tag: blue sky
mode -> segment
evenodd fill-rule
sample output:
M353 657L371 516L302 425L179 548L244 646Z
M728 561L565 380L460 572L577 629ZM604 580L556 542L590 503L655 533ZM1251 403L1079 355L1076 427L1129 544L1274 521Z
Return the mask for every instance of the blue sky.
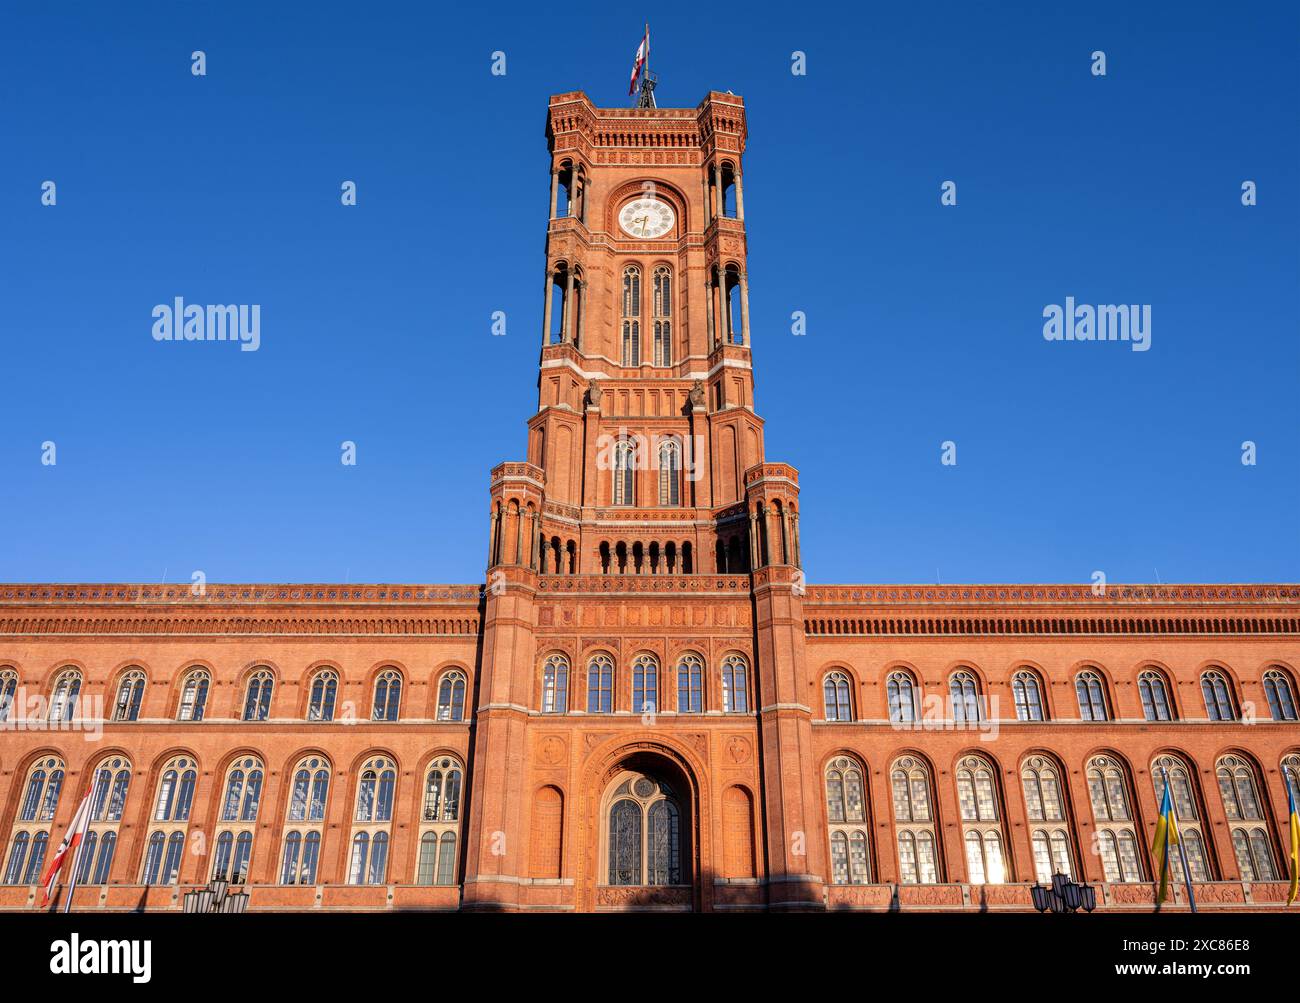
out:
M1116 4L799 5L776 14L740 5L657 5L649 14L661 105L694 107L709 88L743 94L750 116L745 188L757 408L767 421L767 457L801 469L804 562L811 582L1086 582L1095 569L1124 581L1296 581L1300 576L1298 377L1300 373L1300 10L1293 4ZM524 453L526 419L535 407L548 161L543 130L548 94L583 88L598 104L621 105L644 14L611 5L551 8L501 3L446 15L436 5L170 3L12 8L0 44L0 289L4 400L0 436L0 580L185 582L197 568L212 581L474 582L484 573L488 469ZM260 303L261 350L154 342L151 308L178 295L193 303ZM1153 347L1044 341L1042 309L1070 295L1079 302L1151 304ZM358 182L358 206L339 205L342 180ZM942 181L957 182L958 206L940 206ZM207 52L207 77L189 73L193 49ZM1241 206L1242 181L1257 182L1258 206ZM507 312L508 336L490 336L494 310ZM42 181L57 182L57 206L40 205ZM357 466L339 463L342 440L357 443ZM1090 53L1106 52L1106 77L1090 74ZM793 310L808 316L806 337L789 333ZM790 74L792 51L806 52L807 76ZM957 466L939 463L944 440L957 443ZM1257 465L1241 464L1243 440L1257 443ZM57 443L57 465L41 465L44 441ZM505 77L489 73L495 50L507 56Z

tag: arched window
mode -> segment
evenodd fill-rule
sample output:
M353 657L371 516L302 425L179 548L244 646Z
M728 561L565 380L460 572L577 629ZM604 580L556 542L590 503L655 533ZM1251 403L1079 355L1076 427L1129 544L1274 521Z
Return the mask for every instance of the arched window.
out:
M376 681L372 714L372 721L395 721L399 719L400 702L402 687L402 676L398 670L390 668L382 671Z
M1041 722L1045 719L1040 682L1037 673L1028 669L1022 669L1013 674L1012 685L1013 698L1017 720Z
M207 670L196 668L186 674L181 687L181 695L176 717L180 721L203 721L210 680Z
M4 884L36 884L40 880L51 826L56 813L65 775L65 765L62 759L52 756L41 756L29 767L18 813L11 831L8 859L3 878Z
M1229 821L1233 846L1242 879L1246 881L1264 881L1276 879L1278 875L1267 831L1264 806L1259 793L1261 786L1254 766L1243 757L1231 755L1219 759L1216 771L1226 816Z
M887 692L890 721L896 723L914 723L917 718L919 702L913 678L910 672L899 670L889 674L887 681Z
M308 721L334 721L335 706L338 684L338 673L329 668L317 671L313 676L309 696Z
M658 460L659 506L678 506L680 502L681 456L681 447L674 438L660 443Z
M672 285L671 271L667 266L659 265L653 272L654 365L664 367L672 365Z
M415 883L426 885L452 885L456 883L460 798L462 783L462 767L457 760L445 756L434 759L426 774L420 824L420 850Z
M864 772L856 760L846 757L838 757L828 764L825 777L831 858L832 884L867 884L870 880L870 872L868 848L868 827L866 818Z
M1151 772L1158 809L1163 806L1167 775L1171 799L1178 830L1179 843L1170 844L1170 860L1174 875L1182 875L1181 851L1186 850L1188 869L1194 882L1212 881L1206 853L1201 821L1194 792L1194 773L1180 757L1166 755L1157 758L1152 764Z
M911 884L931 884L939 882L934 822L929 771L922 761L913 757L903 757L895 762L891 769L891 788L897 837L901 882Z
M1086 773L1090 799L1096 827L1097 848L1102 860L1106 882L1140 882L1143 877L1136 837L1132 825L1132 817L1127 771L1115 758L1099 755L1088 762Z
M687 882L683 857L683 839L681 809L676 793L665 783L642 773L630 773L614 780L615 789L606 813L606 853L608 884L618 886L650 886L681 885Z
M1021 777L1028 818L1031 822L1040 823L1031 830L1031 840L1034 856L1036 878L1040 883L1049 884L1054 873L1062 873L1070 877L1073 873L1071 843L1059 771L1055 763L1042 756L1031 756L1022 764Z
M158 787L153 819L160 822L188 822L197 778L196 762L186 757L178 757L167 763L163 770Z
M588 666L588 689L587 713L611 714L613 707L613 661L608 655L598 654L591 659Z
M118 838L118 830L123 814L131 777L131 765L123 756L113 756L101 762L92 773L90 815L88 828L79 857L78 883L104 885L109 880Z
M1101 676L1095 670L1085 670L1078 673L1075 678L1075 686L1079 709L1080 718L1085 721L1108 721L1108 713Z
M634 660L632 676L633 686L633 713L642 714L655 714L658 704L658 686L657 663L653 656L643 653Z
M745 659L736 653L724 657L722 668L722 708L725 713L748 713L747 674L747 664Z
M950 678L950 700L952 720L956 723L974 723L982 720L978 683L973 673L965 669L954 672Z
M703 712L703 660L692 652L681 656L677 668L677 713L697 714Z
M396 780L396 767L390 759L380 756L368 760L361 769L357 792L348 880L350 884L384 884L387 876L387 858Z
M331 769L328 761L319 756L308 756L299 762L294 772L287 814L288 828L285 838L281 869L281 884L316 884L321 840L328 799Z
M1300 808L1300 755L1293 753L1284 757L1281 764L1284 784L1291 794L1297 807Z
M0 671L0 722L6 721L9 717L12 706L15 701L18 682L18 675L15 669L3 667Z
M567 712L568 678L569 672L567 660L563 655L555 654L546 659L543 670L543 688L542 709L543 713L563 714Z
M52 690L48 718L52 722L67 722L73 720L82 684L82 676L79 670L72 668L67 668L60 673L56 679Z
M1263 681L1265 694L1269 707L1271 716L1274 721L1297 721L1297 715L1295 698L1289 677L1284 671L1278 668L1271 668L1265 672Z
M255 670L249 677L243 715L244 721L268 721L274 684L274 679L270 670L264 667Z
M1229 684L1223 672L1211 669L1201 675L1201 687L1208 718L1213 721L1227 721L1236 720L1236 712Z
M228 768L219 819L222 824L217 836L212 875L213 880L227 880L234 884L244 884L248 879L252 851L265 771L261 760L252 756L242 756L235 759Z
M185 837L182 831L174 831L169 835L163 830L154 830L149 836L141 879L141 883L147 885L168 885L177 883L183 855Z
M464 720L464 708L467 682L465 674L458 669L445 673L440 682L438 692L437 720L459 722Z
M1004 842L993 767L981 757L967 756L959 762L956 773L957 793L963 825L963 839L966 852L968 880L973 884L1002 884L1006 878Z
M629 265L623 270L622 289L622 366L632 367L640 365L640 322L641 308L640 289L641 271L636 265Z
M1146 669L1140 673L1138 683L1139 694L1142 705L1145 721L1169 721L1173 719L1172 708L1168 693L1168 687L1163 674L1154 669Z
M635 504L635 474L637 449L635 440L623 439L614 444L613 465L613 505L626 506Z
M113 720L117 722L132 722L138 720L139 712L146 685L145 673L141 670L133 668L124 673L119 683L113 713Z
M165 885L178 883L197 774L197 763L187 756L178 756L168 761L161 770L152 815L153 826L149 836L141 882L147 885L161 884Z
M853 721L853 712L849 679L845 673L839 670L828 673L824 678L823 687L825 719L829 721Z

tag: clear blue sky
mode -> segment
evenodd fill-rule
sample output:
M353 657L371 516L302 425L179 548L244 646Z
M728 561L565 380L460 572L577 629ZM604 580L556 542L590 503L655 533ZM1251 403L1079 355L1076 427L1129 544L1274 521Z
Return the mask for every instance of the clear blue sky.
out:
M661 105L694 107L709 88L743 94L750 115L745 190L758 411L767 419L768 456L801 469L805 566L812 582L1084 582L1099 568L1113 581L1300 580L1300 204L1300 14L1295 4L1128 3L923 4L657 5L649 13ZM620 105L645 12L618 5L479 4L446 16L437 4L164 3L12 6L0 44L0 302L4 391L0 436L0 580L184 582L198 568L212 581L475 582L484 574L488 469L522 454L536 395L547 174L544 122L548 94L582 88L599 104ZM261 349L155 343L150 310L178 295L193 303L260 303ZM1042 309L1069 296L1081 303L1151 303L1153 348L1043 341ZM359 206L339 205L341 181L358 182ZM958 206L940 206L942 181L958 183ZM40 206L42 181L57 182L57 207ZM1258 183L1258 206L1240 205L1242 181ZM193 49L207 52L207 77L190 75ZM807 313L808 336L791 336L791 311ZM942 441L957 442L957 467L940 465ZM494 310L507 312L508 336L490 336ZM807 76L790 74L791 51L807 52ZM357 442L357 466L340 464L341 441ZM1107 76L1090 75L1094 49L1106 51ZM1257 443L1258 465L1242 466L1242 441ZM57 443L57 466L40 464L43 441ZM494 50L507 53L507 75L489 73Z

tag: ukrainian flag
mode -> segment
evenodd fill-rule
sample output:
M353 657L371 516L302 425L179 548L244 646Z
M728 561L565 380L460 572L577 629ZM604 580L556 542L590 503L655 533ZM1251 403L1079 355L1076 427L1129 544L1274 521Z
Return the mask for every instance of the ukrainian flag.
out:
M1164 777L1165 784L1163 799L1156 828L1152 852L1153 859L1159 863L1159 889L1156 904L1164 903L1168 892L1170 865L1170 847L1180 845L1176 822L1172 804L1169 781L1166 773ZM1293 813L1293 846L1298 832L1296 817Z
M1288 776L1286 780L1289 810L1290 848L1290 860L1291 880L1287 903L1289 905L1295 902L1300 885L1300 815L1298 815L1292 785Z

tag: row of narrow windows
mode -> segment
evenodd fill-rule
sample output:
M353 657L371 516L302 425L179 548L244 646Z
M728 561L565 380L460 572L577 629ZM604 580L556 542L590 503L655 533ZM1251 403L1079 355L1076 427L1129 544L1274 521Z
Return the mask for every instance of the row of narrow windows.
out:
M653 655L643 653L635 657L627 673L617 673L612 655L599 653L591 657L586 666L585 708L587 714L609 714L624 706L634 714L653 714L666 707L661 687L659 662ZM698 714L715 707L725 713L748 713L750 707L748 666L745 657L731 653L722 659L716 675L709 677L702 657L693 652L680 656L676 667L673 710L680 714ZM570 711L570 665L567 657L557 653L547 657L543 662L541 688L541 711L546 714L564 714ZM674 680L665 680L671 688Z
M976 722L1000 716L987 700L975 672L961 668L949 676L947 693L943 702L947 720L963 723ZM1200 691L1207 718L1212 721L1235 721L1243 719L1243 709L1228 675L1219 669L1208 669L1200 674ZM909 725L925 719L921 687L909 670L897 670L888 674L886 685L890 721ZM1105 679L1097 669L1083 669L1074 676L1074 694L1080 721L1104 722L1114 719L1113 707ZM1138 692L1145 720L1152 722L1171 721L1178 717L1171 684L1160 669L1148 668L1138 673ZM1013 673L1010 685L1017 721L1043 721L1047 719L1044 684L1036 671L1025 667ZM1294 682L1287 671L1277 666L1265 670L1261 680L1269 714L1273 721L1289 722L1298 720ZM823 711L827 721L855 721L854 690L847 671L832 670L823 677Z
M339 702L340 676L336 670L324 667L312 675L308 685L307 721L355 720L359 716L353 706ZM277 681L271 668L262 665L251 670L245 679L239 719L252 722L269 720ZM51 722L69 722L75 719L82 696L83 678L80 669L69 667L55 675L44 716ZM405 679L397 668L382 669L375 678L368 710L368 720L394 722L400 719ZM143 669L134 666L120 673L107 719L116 722L138 721L148 678ZM183 676L174 715L176 721L204 721L212 677L206 668L193 668ZM443 672L436 682L437 698L435 720L456 722L464 720L468 680L465 671L454 669ZM0 721L6 721L18 705L18 677L16 669L0 669Z
M1024 618L1002 619L971 618L949 619L888 618L884 619L808 619L804 621L805 632L810 635L985 634L1127 634L1300 633L1300 619L1251 618L1099 619L1042 619Z
M1057 762L1042 755L1029 755L1020 766L1020 788L1029 825L1035 879L1049 884L1054 873L1077 875L1081 851L1098 853L1106 882L1138 882L1150 880L1128 766L1115 755L1092 756L1085 765L1084 777L1095 830L1091 846L1079 845L1063 770ZM947 875L939 848L941 829L932 770L920 757L908 755L893 762L888 775L899 879L908 885L944 882ZM967 883L996 884L1013 880L1008 859L1004 804L996 763L982 755L971 755L958 762L954 779ZM1244 881L1278 880L1283 874L1258 768L1242 756L1226 755L1217 760L1215 777L1238 871ZM833 884L863 884L873 882L871 821L866 790L866 765L855 757L841 756L828 763L824 776ZM1156 804L1162 803L1167 782L1182 844L1171 848L1175 873L1181 874L1183 852L1194 882L1216 881L1218 874L1207 846L1207 822L1193 763L1179 755L1164 754L1150 764ZM1284 782L1300 798L1300 755L1290 754L1281 763Z
M368 757L357 775L345 882L358 885L403 882L444 885L456 884L463 766L456 758L438 755L425 770L415 826L420 846L415 875L393 874L389 852L394 819L398 772L392 758L379 754ZM132 764L125 756L111 755L92 772L89 830L76 853L78 883L105 884L112 879L149 885L178 883L200 772L197 761L184 755L171 758L162 768L152 792L143 854L135 876L122 872L130 864L116 859L119 835L132 791ZM326 832L333 768L326 757L310 754L298 763L277 814L285 824L275 873L280 884L313 884L338 877L320 872L321 851ZM208 865L210 877L240 884L248 881L256 852L269 852L266 836L258 833L266 768L260 755L241 755L229 765L215 810L217 827ZM23 796L12 829L2 878L5 884L36 884L41 879L56 811L63 792L66 767L62 758L41 756L28 770Z

